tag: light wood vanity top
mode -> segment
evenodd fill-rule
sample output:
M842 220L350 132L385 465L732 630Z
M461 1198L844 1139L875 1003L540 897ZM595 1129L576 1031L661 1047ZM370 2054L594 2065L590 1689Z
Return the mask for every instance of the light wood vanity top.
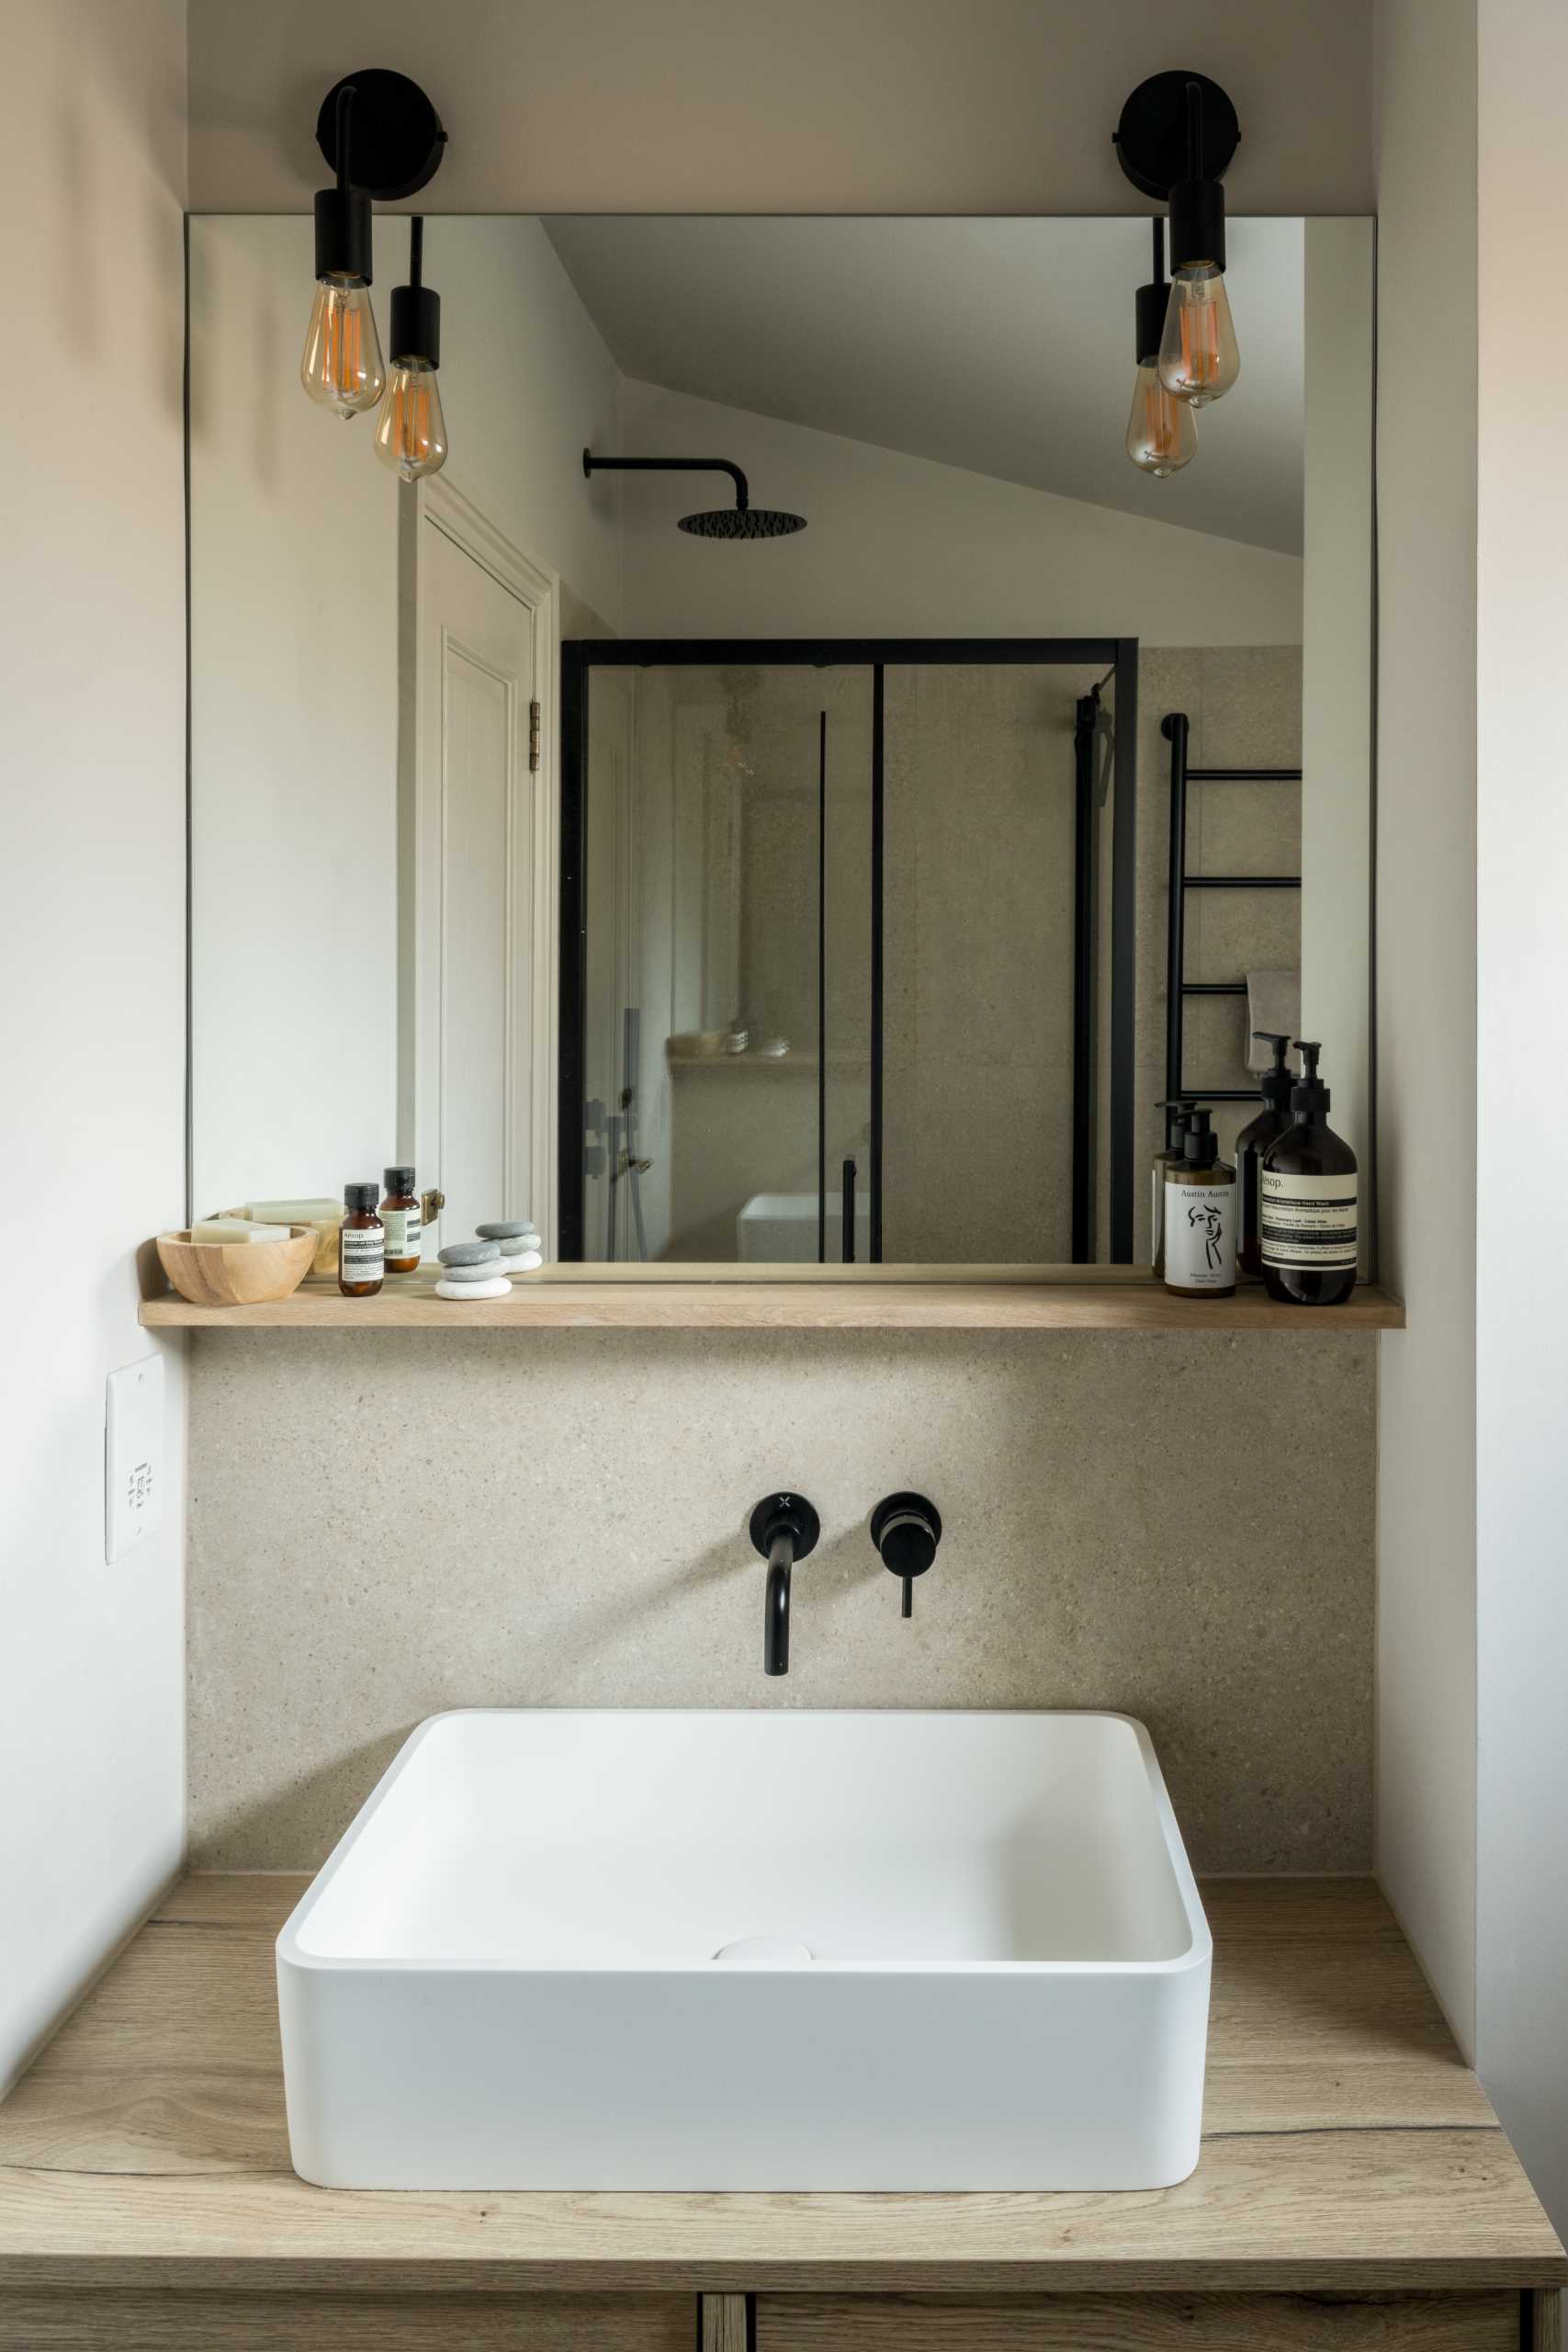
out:
M1012 2295L1162 2290L1323 2292L1540 2288L1568 2280L1568 2263L1473 2075L1465 2068L1386 1905L1368 1881L1212 1881L1202 1890L1216 1944L1203 2158L1191 2179L1165 2192L1058 2195L397 2195L321 2191L299 2181L288 2162L274 1983L272 1940L305 1881L277 1876L197 1876L179 1883L0 2111L0 2294L61 2290L486 2291Z
M1377 1284L1360 1284L1344 1306L1307 1309L1274 1303L1259 1283L1246 1283L1230 1297L1190 1299L1172 1296L1146 1268L770 1268L715 1267L694 1280L690 1268L638 1267L630 1277L560 1265L514 1278L510 1296L471 1304L437 1297L432 1274L390 1279L371 1299L345 1299L334 1284L306 1283L286 1299L227 1308L193 1305L170 1293L143 1300L139 1319L152 1328L333 1329L716 1329L1086 1330L1140 1333L1382 1331L1404 1327L1403 1301Z

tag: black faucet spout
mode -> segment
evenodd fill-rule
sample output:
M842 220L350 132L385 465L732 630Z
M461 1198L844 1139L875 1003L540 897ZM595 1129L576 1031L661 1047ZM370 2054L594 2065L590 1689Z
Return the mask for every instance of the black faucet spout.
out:
M795 1492L788 1491L763 1497L751 1514L749 1532L754 1547L767 1561L764 1626L764 1672L772 1678L788 1673L792 1572L794 1566L810 1554L819 1535L819 1519L810 1503Z
M764 1623L764 1672L770 1676L783 1676L788 1673L791 1583L795 1552L794 1531L781 1529L776 1532L769 1550Z

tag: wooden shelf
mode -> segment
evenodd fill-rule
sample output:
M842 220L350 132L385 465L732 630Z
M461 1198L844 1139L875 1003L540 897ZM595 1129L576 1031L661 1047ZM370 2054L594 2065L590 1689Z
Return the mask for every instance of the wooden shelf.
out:
M716 1267L694 1279L689 1267L591 1274L574 1266L516 1278L507 1298L470 1304L439 1298L428 1275L391 1281L372 1299L348 1300L331 1285L308 1283L285 1301L227 1308L192 1306L170 1293L143 1301L140 1321L149 1328L326 1329L772 1329L897 1330L1089 1330L1138 1333L1379 1331L1404 1327L1404 1303L1377 1285L1360 1285L1346 1306L1309 1310L1278 1306L1256 1284L1228 1298L1190 1301L1171 1296L1145 1269L872 1269L760 1268Z
M1215 1944L1202 2153L1196 2174L1174 2188L1128 2194L385 2194L320 2189L293 2174L286 2132L273 1943L305 1880L262 1875L189 1879L174 1890L0 2109L0 2341L129 2343L128 2335L6 2330L13 2297L47 2291L503 2292L1130 2293L1154 2291L1330 2294L1551 2288L1568 2279L1568 2262L1474 2076L1467 2071L1387 1907L1370 1880L1217 1880L1201 1889ZM1325 2318L1308 2332L1229 2331L1224 2343L1476 2345L1461 2313L1442 2335L1346 2330ZM175 2333L162 2302L145 2343L260 2345L264 2334ZM342 2340L380 2346L437 2340L390 2328ZM339 2341L329 2320L311 2335L266 2334L266 2343ZM1156 2335L1117 2329L1116 2343L1154 2344ZM975 2342L1034 2341L976 2327Z

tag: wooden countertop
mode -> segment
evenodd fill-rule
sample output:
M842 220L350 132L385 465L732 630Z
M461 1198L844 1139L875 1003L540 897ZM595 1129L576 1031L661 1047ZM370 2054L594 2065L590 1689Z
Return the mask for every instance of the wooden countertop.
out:
M1296 2291L1543 2287L1568 2281L1568 2263L1474 2077L1465 2068L1385 1904L1369 1881L1215 1880L1202 1889L1216 1943L1203 2156L1193 2177L1171 2190L1127 2193L908 2195L366 2194L319 2190L291 2173L285 2128L271 1944L305 1881L279 1876L194 1876L176 1887L0 2110L0 2288L339 2289L907 2292L1200 2290Z

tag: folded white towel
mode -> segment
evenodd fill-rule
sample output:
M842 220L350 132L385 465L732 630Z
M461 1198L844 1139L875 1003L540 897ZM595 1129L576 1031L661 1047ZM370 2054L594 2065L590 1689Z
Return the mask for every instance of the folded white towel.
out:
M1301 1034L1301 976L1298 967L1252 970L1247 974L1247 1066L1251 1072L1262 1072L1273 1066L1271 1046L1257 1042L1253 1033L1259 1031L1293 1037ZM1295 1067L1287 1056L1288 1067Z

